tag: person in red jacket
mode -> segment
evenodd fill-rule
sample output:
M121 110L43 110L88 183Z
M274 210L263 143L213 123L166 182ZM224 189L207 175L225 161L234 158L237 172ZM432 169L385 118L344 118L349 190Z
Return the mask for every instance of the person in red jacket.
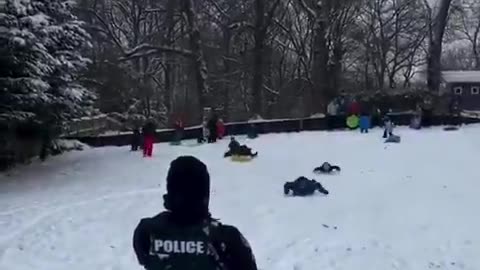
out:
M220 117L219 120L217 122L217 135L219 139L223 139L223 138L225 135L225 126L223 121Z
M349 106L348 110L348 114L351 115L360 115L361 110L359 102L355 99L353 99Z
M156 126L154 122L153 121L149 121L144 125L143 129L143 133L144 143L143 153L144 157L152 157L153 151L153 145L155 141Z

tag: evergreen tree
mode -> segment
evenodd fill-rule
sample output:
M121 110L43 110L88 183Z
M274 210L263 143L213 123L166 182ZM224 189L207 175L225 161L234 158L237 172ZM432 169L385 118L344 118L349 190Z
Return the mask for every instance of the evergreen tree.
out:
M49 53L46 47L43 45L44 35L39 35L42 31L42 27L48 23L47 18L36 9L27 1L23 1L7 0L0 13L0 121L11 122L23 121L36 117L36 113L44 108L49 103L48 91L51 85L44 79L53 71L52 67L55 59Z
M63 120L87 114L92 110L94 96L78 82L80 76L90 62L88 58L83 57L82 53L86 47L91 47L89 34L83 28L83 22L79 21L72 11L71 1L59 0L43 1L45 3L41 10L50 18L50 25L45 29L48 37L45 41L45 45L48 51L55 60L52 71L49 75L48 80L50 84L49 92L54 98L52 102L53 115Z
M81 55L82 50L89 45L89 36L82 28L82 23L73 15L69 1L59 0L7 0L0 13L0 121L24 121L30 119L40 123L58 123L62 121L87 114L91 111L93 103L93 95L78 82L79 77L89 61Z

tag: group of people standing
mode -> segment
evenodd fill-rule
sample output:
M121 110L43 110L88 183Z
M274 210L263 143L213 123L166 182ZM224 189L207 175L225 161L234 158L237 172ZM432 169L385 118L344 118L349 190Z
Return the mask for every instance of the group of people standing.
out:
M385 123L385 116L392 114L392 109L386 103L382 103L381 99L375 99L371 100L360 96L350 97L346 95L341 95L331 100L327 107L327 120L328 130L336 129L345 127L345 123L350 129L355 129L359 127L362 133L367 133L369 129L364 127L381 126ZM435 97L427 94L418 100L413 111L413 116L410 121L410 127L416 129L423 127L428 127L432 125L433 117L433 112L435 108ZM460 107L460 100L458 96L453 96L449 104L449 112L453 119L450 121L454 124L459 123Z
M208 118L204 119L202 127L202 135L198 140L199 143L215 143L218 139L222 139L225 135L225 126L222 118L219 118L217 114L213 111Z
M346 96L339 96L330 102L327 107L327 125L330 130L344 127L346 123L348 127L354 129L358 128L360 126L362 132L368 132L368 128L365 128L365 124L369 126L372 120L379 121L378 115L380 114L379 110L372 108L369 103L358 98L349 98Z
M131 144L131 151L138 151L140 148L143 149L143 157L152 157L153 153L153 149L155 141L156 128L156 124L152 119L146 122L141 131L139 128L134 129Z
M144 157L152 157L154 144L156 140L156 131L157 127L154 120L148 120L141 129L136 127L133 131L133 135L131 141L131 151L137 151L142 148ZM225 126L223 120L216 115L216 113L212 113L203 123L202 134L198 141L200 143L208 142L209 143L215 143L218 139L222 139L225 135ZM184 125L182 120L179 117L174 124L174 128L175 132L173 141L177 144L179 144L183 138L184 129Z

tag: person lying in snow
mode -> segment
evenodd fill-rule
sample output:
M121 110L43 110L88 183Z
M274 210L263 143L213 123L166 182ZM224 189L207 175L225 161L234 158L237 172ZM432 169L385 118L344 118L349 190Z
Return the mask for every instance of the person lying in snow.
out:
M224 155L224 157L229 157L235 155L241 156L245 156L256 157L258 154L258 152L253 153L251 148L250 148L245 145L240 145L240 143L233 137L232 137L228 147L229 147L229 151L227 151Z
M335 165L331 165L330 163L326 162L324 162L321 166L314 169L314 173L331 173L334 171L339 172L341 171L340 167Z
M311 195L315 193L315 191L318 191L323 194L328 195L329 193L320 183L313 179L311 180L303 176L298 178L295 181L291 182L286 182L284 185L284 194L289 196L290 192L293 192L293 196L306 196Z

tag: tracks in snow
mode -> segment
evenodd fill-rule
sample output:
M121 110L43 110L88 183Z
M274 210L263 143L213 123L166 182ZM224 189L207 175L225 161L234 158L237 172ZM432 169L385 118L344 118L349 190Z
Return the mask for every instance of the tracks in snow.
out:
M157 194L163 189L159 188L152 188L148 189L145 189L126 192L115 193L98 197L91 199L82 200L57 207L53 206L35 206L14 208L0 213L0 217L5 216L12 216L24 212L34 210L40 212L40 214L32 218L27 222L23 224L12 232L8 233L6 237L0 237L0 257L13 241L34 227L43 220L51 216L73 208L87 205L109 200L117 200L129 197L147 194Z

